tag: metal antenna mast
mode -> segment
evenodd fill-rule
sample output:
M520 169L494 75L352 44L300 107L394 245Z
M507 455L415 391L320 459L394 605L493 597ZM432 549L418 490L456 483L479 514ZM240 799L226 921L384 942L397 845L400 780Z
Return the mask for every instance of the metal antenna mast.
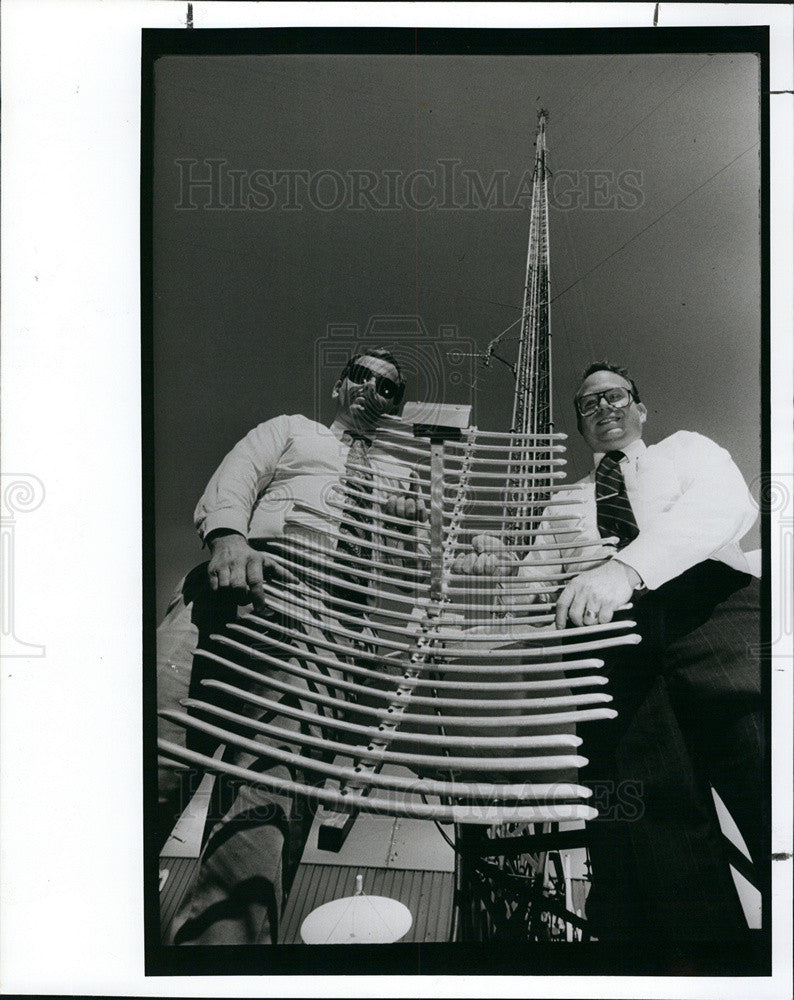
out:
M551 346L549 270L548 177L546 138L547 111L540 109L538 116L528 248L518 356L515 368L515 388L511 431L517 434L546 434L553 430L551 394ZM511 455L504 511L504 529L525 528L522 534L508 535L516 544L525 545L532 542L532 515L546 496L544 477L526 478L544 456L524 445L517 446Z

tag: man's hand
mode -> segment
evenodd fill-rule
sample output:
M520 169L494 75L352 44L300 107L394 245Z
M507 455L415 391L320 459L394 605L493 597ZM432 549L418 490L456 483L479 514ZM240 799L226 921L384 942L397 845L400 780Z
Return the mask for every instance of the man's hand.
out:
M293 579L292 574L282 568L268 554L251 548L243 534L233 533L211 535L208 542L211 552L208 573L212 589L231 588L243 594L261 588L265 578Z
M576 626L607 623L611 621L616 610L629 601L635 588L641 585L641 579L635 570L615 558L598 567L581 573L567 584L557 602L556 611L556 628L565 629L568 618Z
M453 574L460 574L490 576L508 576L515 575L518 571L518 557L497 536L486 534L480 534L473 537L471 551L459 554L454 561L451 570Z
M420 497L415 498L408 496L391 495L382 506L383 513L388 517L398 517L417 523L426 523L428 516L424 500ZM415 524L403 525L393 525L396 530L406 533L413 531Z

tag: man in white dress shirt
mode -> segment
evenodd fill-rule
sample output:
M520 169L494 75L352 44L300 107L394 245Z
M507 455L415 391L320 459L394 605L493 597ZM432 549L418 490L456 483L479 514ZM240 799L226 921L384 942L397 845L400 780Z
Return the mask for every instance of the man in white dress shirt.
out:
M253 428L226 456L208 484L195 512L196 529L210 551L210 561L195 568L179 586L157 635L158 671L158 709L180 710L180 700L188 696L208 697L200 682L216 670L211 660L195 655L197 648L212 649L211 635L251 608L251 601L267 604L262 583L278 578L284 573L267 544L274 539L296 538L333 558L343 510L329 501L352 459L365 463L372 472L375 499L386 513L410 520L425 520L423 501L379 491L379 486L409 489L416 478L411 469L377 444L377 428L382 417L398 410L405 385L396 362L388 351L374 350L349 361L332 390L337 412L329 428L301 415L280 415ZM290 866L299 859L305 816L293 817L292 802L262 790L221 780L226 798L220 806L227 811L205 847L195 889L174 924L177 944L239 944L275 941L281 899L282 853ZM165 832L186 803L189 791L184 773L163 767L159 776L160 824ZM157 735L170 742L212 754L214 741L160 717ZM416 542L409 526L404 541L394 540L380 557L398 566L410 560ZM345 577L332 593L345 597ZM353 599L364 605L366 596L353 591Z
M619 718L582 726L583 748L591 763L584 773L601 816L590 825L593 884L586 910L599 939L739 940L746 934L746 925L729 872L709 785L717 790L738 825L755 864L759 882L764 883L763 744L759 662L754 652L760 645L759 590L739 543L758 515L743 478L726 450L700 434L682 430L649 447L642 440L647 411L628 372L605 363L587 368L575 399L577 426L594 455L594 469L572 495L570 519L540 525L558 533L560 542L590 544L591 548L552 553L531 550L520 565L495 537L478 536L471 552L457 563L458 572L512 572L546 590L540 582L549 570L564 568L565 560L593 556L593 565L571 578L556 599L556 628L608 622L630 601L634 608L619 614L637 621L642 643L609 652L605 669ZM594 553L591 543L610 537L619 539ZM565 506L554 507L555 517L566 513Z

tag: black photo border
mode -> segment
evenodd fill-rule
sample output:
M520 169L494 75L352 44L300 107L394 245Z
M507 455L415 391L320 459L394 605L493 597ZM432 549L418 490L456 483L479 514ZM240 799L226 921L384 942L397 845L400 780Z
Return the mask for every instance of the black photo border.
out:
M402 944L371 946L277 946L171 947L159 943L158 859L156 845L149 832L156 809L157 760L156 753L155 600L153 281L154 70L157 58L167 55L343 54L448 55L554 55L730 52L755 53L760 57L761 462L762 476L771 475L770 352L770 261L769 26L667 28L496 29L358 28L143 29L141 55L141 273L142 572L144 885L145 975L465 975L770 976L772 960L771 895L765 894L761 929L747 949L715 944L621 946L620 952L598 942L548 945ZM769 505L761 503L763 648L769 649L771 634L771 521ZM768 653L762 662L763 698L769 720L771 689ZM768 725L764 769L767 806L771 801L771 755ZM772 824L767 814L765 824L768 856Z

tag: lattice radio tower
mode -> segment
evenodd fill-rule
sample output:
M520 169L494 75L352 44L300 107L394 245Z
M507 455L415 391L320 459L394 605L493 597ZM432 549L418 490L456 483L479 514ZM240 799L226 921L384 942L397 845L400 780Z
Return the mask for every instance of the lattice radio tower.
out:
M515 367L515 386L511 431L517 434L544 434L553 431L551 392L551 346L549 260L548 175L546 137L547 112L541 108L538 115L528 247L518 355ZM525 533L505 536L520 546L530 544L532 540L533 513L541 507L547 495L545 488L549 483L537 472L539 463L543 464L544 455L523 443L514 449L510 459L504 510L504 529L525 528Z
M546 135L547 110L538 113L527 258L517 361L511 366L515 381L508 474L503 509L503 538L525 552L531 545L552 486L552 454L543 443L553 431L551 392L551 343L549 261L548 178ZM557 823L513 824L493 827L487 835L477 829L462 829L458 844L466 853L459 866L462 939L483 941L512 938L524 940L571 940L574 920L571 883L564 859L560 856ZM499 338L489 346L489 356L494 356L493 347Z

